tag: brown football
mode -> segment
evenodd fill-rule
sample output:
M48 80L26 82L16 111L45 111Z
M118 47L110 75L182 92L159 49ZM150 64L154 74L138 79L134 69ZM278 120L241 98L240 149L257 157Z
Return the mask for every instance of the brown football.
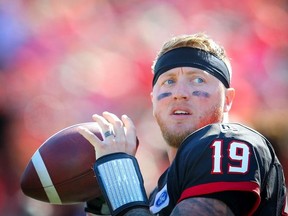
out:
M77 126L82 126L87 128L95 134L98 138L102 140L102 137L96 122L88 122L68 127L56 133L46 140L36 151L27 165L21 177L21 188L24 194L34 199L53 204L73 204L87 201L93 198L101 196L101 192L94 174L92 167L96 159L94 148L77 130Z

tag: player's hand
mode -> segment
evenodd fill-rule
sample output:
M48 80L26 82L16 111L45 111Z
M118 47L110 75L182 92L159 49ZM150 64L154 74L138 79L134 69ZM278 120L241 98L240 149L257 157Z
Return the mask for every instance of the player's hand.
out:
M86 212L86 216L94 216L107 215L111 215L109 209L108 205L103 196L102 196L95 198L86 202L86 207L85 205L84 211Z
M90 131L83 127L79 127L79 133L84 137L94 146L96 154L96 158L100 158L102 156L113 153L122 152L135 156L136 152L138 143L137 142L136 133L136 129L133 122L127 115L123 115L119 119L115 114L108 112L103 112L102 116L95 114L92 117L94 121L98 123L103 139L103 141L101 140Z

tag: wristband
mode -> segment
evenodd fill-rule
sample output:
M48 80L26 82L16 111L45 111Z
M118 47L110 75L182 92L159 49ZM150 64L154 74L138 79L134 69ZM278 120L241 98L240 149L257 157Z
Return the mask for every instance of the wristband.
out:
M117 216L122 215L130 209L134 207L139 207L144 206L149 207L148 200L144 187L144 183L137 160L132 156L125 153L114 153L99 158L96 161L93 168L100 188L102 193L105 198L111 213L113 216Z

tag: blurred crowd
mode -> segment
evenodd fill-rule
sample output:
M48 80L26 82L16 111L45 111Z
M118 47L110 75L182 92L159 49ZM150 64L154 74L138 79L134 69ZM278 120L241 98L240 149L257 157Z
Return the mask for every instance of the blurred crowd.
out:
M287 180L288 178L288 41L288 0L220 0L216 1L204 0L142 0L49 0L0 0L0 215L11 216L83 216L83 205L56 206L34 200L23 195L19 184L21 175L34 152L48 137L61 129L74 124L91 121L92 114L101 113L106 110L120 115L125 113L131 117L136 124L140 145L137 155L148 192L155 185L159 175L167 166L167 157L164 143L152 116L150 97L152 75L151 66L157 52L165 41L173 35L201 32L205 32L225 47L228 55L231 59L233 70L232 86L236 88L236 98L231 111L230 121L236 121L247 124L263 133L272 142L285 170Z

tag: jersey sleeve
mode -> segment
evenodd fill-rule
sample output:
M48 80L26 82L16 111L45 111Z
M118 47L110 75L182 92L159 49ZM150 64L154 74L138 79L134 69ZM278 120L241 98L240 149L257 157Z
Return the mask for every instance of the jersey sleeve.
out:
M255 211L260 202L260 189L261 181L265 181L265 170L269 170L269 158L271 158L269 151L262 138L240 127L224 126L220 124L216 124L205 128L193 134L187 138L179 149L173 165L171 168L171 173L176 173L177 182L181 183L179 191L180 197L178 201L192 197L231 191L244 192L255 200L251 212Z

